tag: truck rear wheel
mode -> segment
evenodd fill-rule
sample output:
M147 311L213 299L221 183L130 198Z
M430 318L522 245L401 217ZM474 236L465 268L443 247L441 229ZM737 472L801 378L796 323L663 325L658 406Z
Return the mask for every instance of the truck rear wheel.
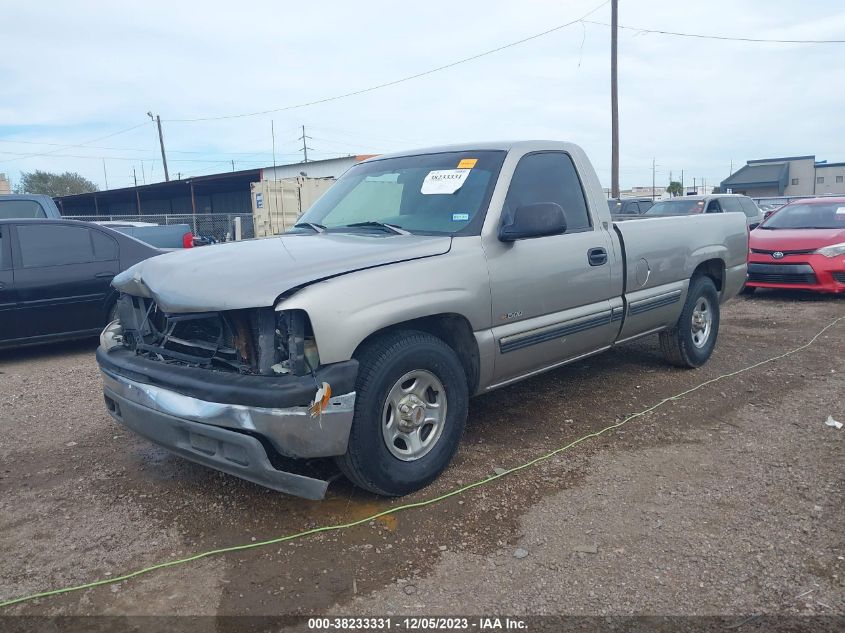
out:
M468 387L465 372L455 352L440 339L427 333L413 330L404 330L390 333L369 343L358 356L359 370L356 386L355 414L346 455L336 458L338 466L353 483L374 493L387 496L400 496L424 487L436 479L452 459L464 430L468 407Z
M676 366L694 368L703 365L712 354L717 338L720 320L718 292L711 278L704 276L696 276L691 279L685 305L676 325L671 329L660 333L661 348L667 361Z

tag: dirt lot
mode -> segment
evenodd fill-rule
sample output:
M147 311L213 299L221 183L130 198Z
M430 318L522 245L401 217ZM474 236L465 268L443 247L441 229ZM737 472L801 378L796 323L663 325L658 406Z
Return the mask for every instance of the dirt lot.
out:
M706 387L544 463L427 508L407 511L344 531L202 560L119 583L5 608L6 614L429 614L433 613L590 614L845 614L845 451L845 432L823 425L828 415L845 420L845 320L803 352ZM119 428L105 412L91 341L0 354L0 599L117 575L158 562L232 544L258 541L324 524L349 521L404 502L428 498L525 461L707 380L799 346L845 310L845 299L781 293L760 293L725 305L718 347L709 365L693 372L666 367L652 337L472 401L465 442L452 466L434 486L405 500L389 502L335 482L325 502L310 502L287 497L176 458Z

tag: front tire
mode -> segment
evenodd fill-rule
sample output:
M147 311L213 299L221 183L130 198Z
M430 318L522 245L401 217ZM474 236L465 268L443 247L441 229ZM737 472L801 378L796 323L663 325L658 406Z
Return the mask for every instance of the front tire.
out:
M335 459L341 471L355 484L374 493L386 496L401 496L422 488L434 481L450 462L457 448L465 426L469 397L467 379L456 353L440 339L428 333L411 330L401 330L384 335L367 344L358 356L359 367L356 389L355 413L346 454Z
M714 282L707 276L695 276L690 282L686 301L675 328L660 333L660 343L664 356L668 362L679 367L696 368L707 362L715 346L720 322L719 297Z

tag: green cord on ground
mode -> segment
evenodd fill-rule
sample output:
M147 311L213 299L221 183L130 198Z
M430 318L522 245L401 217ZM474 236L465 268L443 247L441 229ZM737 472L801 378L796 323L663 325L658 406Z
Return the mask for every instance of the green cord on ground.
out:
M663 399L644 410L633 414L616 423L577 439L566 445L544 454L522 464L430 499L400 505L351 522L319 527L268 540L237 545L201 552L188 557L160 563L121 575L78 585L50 590L7 600L0 602L0 608L38 599L116 583L159 570L184 564L204 558L227 553L247 550L287 542L319 533L343 530L360 525L387 515L435 504L513 473L523 470L568 450L589 439L597 437L620 427L637 418L648 414L669 402L677 400L713 383L750 371L765 364L777 361L810 347L822 334L845 318L842 316L835 319L819 331L805 344L779 355L764 360L738 370L712 378L680 393Z

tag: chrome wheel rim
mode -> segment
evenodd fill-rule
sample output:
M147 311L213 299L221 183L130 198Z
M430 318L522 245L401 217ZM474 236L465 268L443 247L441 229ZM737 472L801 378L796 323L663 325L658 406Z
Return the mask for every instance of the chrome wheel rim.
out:
M383 439L391 454L402 461L416 461L430 452L440 439L445 423L447 408L446 393L441 381L433 374L425 370L414 370L405 374L397 380L388 392L383 409L382 422Z
M710 301L705 297L699 297L693 310L691 320L692 342L698 348L704 347L709 339L712 330L713 310Z

